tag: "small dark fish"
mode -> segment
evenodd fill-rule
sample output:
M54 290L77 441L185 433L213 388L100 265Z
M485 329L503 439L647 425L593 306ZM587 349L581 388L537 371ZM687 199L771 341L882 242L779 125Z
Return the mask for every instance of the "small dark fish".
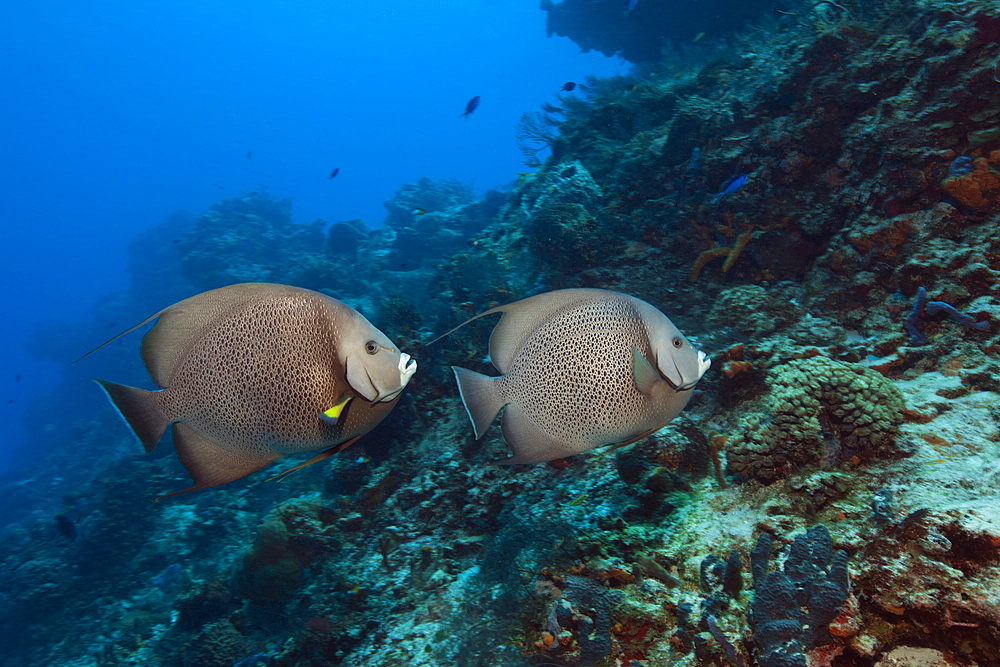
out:
M248 159L252 159L252 151L247 151L246 154L246 158Z
M64 514L57 514L54 518L57 530L61 536L71 541L75 540L77 533L77 528L75 523Z
M15 374L14 379L15 382L19 382L23 379L22 378L21 374Z
M560 91L564 91L568 92L574 90L576 86L576 83L572 81L567 81L569 82L564 83Z
M338 175L340 170L339 167L333 169L328 178L330 179L334 178Z
M467 102L464 113L459 116L461 117L467 117L475 111L478 107L481 99L478 95L473 97Z
M713 196L713 201L718 201L726 196L735 192L741 188L749 180L749 174L739 174L729 181L720 192Z
M420 208L417 208L412 211L411 212L412 215L417 216L425 215L428 212L424 209Z

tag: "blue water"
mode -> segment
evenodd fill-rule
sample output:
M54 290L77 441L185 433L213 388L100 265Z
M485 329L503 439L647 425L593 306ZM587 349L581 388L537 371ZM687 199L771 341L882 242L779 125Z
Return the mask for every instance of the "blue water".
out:
M381 205L401 185L424 176L461 179L480 191L512 182L523 169L513 130L521 115L552 99L564 82L621 71L623 64L595 53L582 54L569 39L545 37L545 17L536 0L384 0L380 2L261 1L135 2L118 1L9 3L0 22L0 91L0 201L2 293L7 315L2 334L0 474L19 475L33 459L24 425L26 407L57 384L64 367L29 354L24 348L37 323L65 322L72 337L75 323L88 322L95 299L126 286L126 245L135 236L180 208L197 215L215 201L264 187L274 198L293 198L296 221L362 219L374 228L385 214ZM42 405L49 434L66 430L73 405ZM475 94L483 100L468 119L458 117ZM87 335L77 342L81 354L100 342ZM23 452L15 470L11 464L13 450Z

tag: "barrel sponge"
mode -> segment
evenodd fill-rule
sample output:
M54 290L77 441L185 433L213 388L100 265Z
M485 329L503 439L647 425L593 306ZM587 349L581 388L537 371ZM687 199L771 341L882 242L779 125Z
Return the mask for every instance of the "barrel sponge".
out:
M308 563L306 558L291 547L287 526L278 518L271 516L259 526L254 546L237 559L232 572L232 590L236 596L253 601L280 601L289 597L302 583L302 573Z
M898 389L887 379L867 367L817 356L793 361L777 366L767 375L770 388L761 411L748 415L730 439L727 447L729 472L745 479L755 479L769 484L801 466L830 466L855 457L866 460L898 454L896 440L902 420L903 399Z

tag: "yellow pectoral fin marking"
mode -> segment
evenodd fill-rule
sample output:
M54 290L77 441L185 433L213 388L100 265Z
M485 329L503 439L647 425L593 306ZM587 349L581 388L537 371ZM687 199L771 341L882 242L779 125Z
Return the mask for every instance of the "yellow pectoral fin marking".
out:
M324 421L331 424L336 424L338 421L345 407L353 397L352 395L346 395L340 403L325 411L320 413L320 418Z

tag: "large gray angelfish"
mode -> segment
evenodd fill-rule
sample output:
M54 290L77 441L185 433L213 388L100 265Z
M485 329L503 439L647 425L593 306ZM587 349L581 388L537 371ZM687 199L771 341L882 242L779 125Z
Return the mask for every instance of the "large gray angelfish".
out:
M194 480L192 487L168 495L202 489L242 478L285 455L327 448L293 470L323 459L343 449L369 431L391 411L417 365L354 308L317 292L278 284L243 283L204 292L163 309L121 335L159 318L142 340L141 356L154 382L164 389L150 391L97 380L147 452L156 446L167 426L171 425L177 455Z
M566 289L545 293L486 311L462 324L492 313L504 313L491 335L489 346L490 359L502 376L492 377L453 366L462 399L479 440L503 407L502 433L514 456L502 463L535 463L570 456L604 444L623 444L640 439L671 421L687 404L693 388L711 364L704 353L695 349L663 313L643 300L622 293L597 289Z

